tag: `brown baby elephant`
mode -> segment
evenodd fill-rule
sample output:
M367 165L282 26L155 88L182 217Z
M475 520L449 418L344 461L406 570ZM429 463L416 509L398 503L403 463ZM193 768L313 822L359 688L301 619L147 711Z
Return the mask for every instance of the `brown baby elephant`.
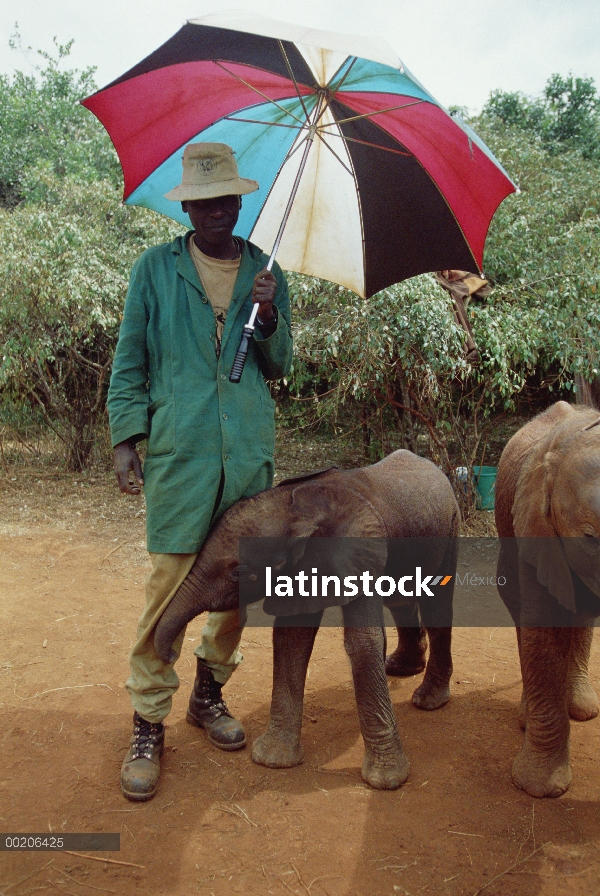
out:
M290 480L235 505L215 525L188 575L158 623L154 641L158 655L167 662L174 661L178 652L172 648L186 624L203 611L231 610L240 605L240 578L245 586L254 579L260 589L260 562L251 557L240 565L240 537L284 539L286 552L303 551L302 563L315 573L331 544L361 542L357 552L352 547L339 570L341 579L349 572L355 580L369 568L396 591L393 602L384 595L383 603L418 603L430 641L430 654L424 679L414 701L425 708L436 708L447 701L452 670L451 650L452 601L459 522L459 510L447 477L431 462L402 449L372 466L346 471L334 469ZM373 788L396 789L406 780L410 764L402 748L385 675L383 615L369 617L363 596L345 598L346 591L337 601L344 617L344 642L351 664L360 725L366 749L361 775ZM291 767L302 762L301 732L305 681L308 664L324 607L308 593L300 606L294 595L265 600L265 610L276 616L273 632L274 665L271 716L268 730L253 743L253 761L272 768ZM394 547L399 541L409 562L403 566ZM282 556L282 571L297 560ZM371 554L368 565L363 565L362 553ZM422 570L433 574L421 580Z
M498 589L516 625L523 684L520 720L525 730L524 746L512 766L513 783L535 797L558 796L568 789L571 778L569 755L570 717L583 722L598 715L598 699L588 680L587 667L593 631L592 622L600 613L600 417L597 410L575 407L559 401L518 431L504 449L498 469L495 504L496 523L501 542L497 578L504 577L506 584Z

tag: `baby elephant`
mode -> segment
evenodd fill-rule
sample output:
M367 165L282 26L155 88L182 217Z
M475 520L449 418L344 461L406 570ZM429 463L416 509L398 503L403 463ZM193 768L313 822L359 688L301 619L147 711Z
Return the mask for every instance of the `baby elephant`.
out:
M280 538L303 552L303 568L316 567L323 554L324 539L361 539L362 550L346 552L343 574L352 573L355 581L368 568L381 580L380 593L395 592L383 601L409 605L409 615L418 599L422 618L430 636L430 654L423 683L414 702L432 709L446 702L452 665L450 649L453 587L455 575L459 512L449 481L433 463L402 449L373 466L347 471L332 469L280 483L277 487L243 500L226 512L214 527L189 574L158 623L154 641L158 655L170 662L178 655L171 648L187 623L203 611L224 611L239 607L239 579L258 578L247 565L240 569L239 544L240 537ZM345 647L350 659L361 730L365 746L362 778L374 788L395 789L407 780L409 763L401 744L385 675L383 618L365 606L365 597L341 597L330 602L343 606ZM307 602L302 609L283 596L264 610L277 614L273 628L274 668L271 714L268 730L253 744L253 761L272 768L291 767L303 761L303 750L300 741L306 672L324 607ZM393 613L402 615L400 605Z
M589 682L587 672L593 621L600 611L600 417L597 410L573 407L561 400L516 433L504 449L498 469L495 504L497 530L501 540L498 575L506 578L506 584L498 589L516 625L523 682L521 721L525 731L525 744L513 764L512 775L515 785L535 797L558 796L567 789L571 778L569 755L569 716L582 722L598 715L598 699Z

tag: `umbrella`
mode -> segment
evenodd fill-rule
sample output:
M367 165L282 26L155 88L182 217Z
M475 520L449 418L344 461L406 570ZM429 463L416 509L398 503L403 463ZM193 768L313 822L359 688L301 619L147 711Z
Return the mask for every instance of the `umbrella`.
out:
M331 280L367 297L394 283L425 272L446 269L481 270L486 233L495 209L516 187L477 134L443 109L383 41L317 31L238 12L216 14L188 21L171 39L115 81L82 102L105 126L117 150L124 173L124 202L153 209L190 226L189 217L163 195L180 180L182 148L191 141L224 142L233 147L241 174L258 181L261 189L245 197L236 232L276 255L282 268Z

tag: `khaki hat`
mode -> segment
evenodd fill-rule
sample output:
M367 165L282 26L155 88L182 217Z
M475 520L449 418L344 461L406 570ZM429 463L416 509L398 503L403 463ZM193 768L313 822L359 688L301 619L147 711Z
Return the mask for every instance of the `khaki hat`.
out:
M191 143L186 146L182 160L183 166L182 183L166 194L165 198L176 201L209 199L227 195L244 195L258 190L259 185L256 181L240 177L232 148L224 143Z

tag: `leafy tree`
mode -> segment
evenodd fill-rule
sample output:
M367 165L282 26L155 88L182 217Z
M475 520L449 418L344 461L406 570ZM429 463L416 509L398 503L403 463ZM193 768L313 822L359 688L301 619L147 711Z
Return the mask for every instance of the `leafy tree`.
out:
M549 112L549 120L545 137L548 147L557 146L581 150L584 158L600 159L600 102L592 78L575 78L571 75L565 78L555 73L548 81L544 92Z
M83 184L78 180L49 178L43 185L52 202L22 204L14 210L0 210L0 239L4 250L0 256L0 395L6 406L19 402L36 406L48 426L63 443L69 468L78 471L89 465L98 420L104 412L107 386L131 264L147 245L171 239L176 226L163 217L121 206L110 183Z
M593 79L553 74L546 84L542 98L535 99L518 92L493 91L483 111L483 117L494 117L509 125L532 133L541 138L544 148L553 155L572 150L579 150L585 159L600 160L600 102Z
M483 308L473 309L476 316L495 313L504 302L515 317L526 316L528 348L524 344L514 363L525 360L529 372L535 368L546 374L556 373L556 386L571 388L574 374L579 373L591 379L599 368L600 347L598 326L600 309L600 165L572 149L558 155L547 152L539 139L484 117L478 124L479 133L501 158L519 185L521 193L504 201L494 218L486 246L486 271L496 287L492 300Z
M120 167L110 139L99 123L78 101L95 90L92 67L84 71L62 70L62 64L69 54L72 41L63 46L55 42L57 57L38 51L44 63L35 76L17 72L11 77L0 75L0 206L13 207L23 200L39 200L39 190L49 176L74 177L86 183L107 179L117 188L121 182ZM17 33L12 40L14 47L20 39Z
M62 46L56 42L57 58L41 52L43 64L34 77L18 72L11 79L0 75L0 238L3 248L0 258L0 416L13 424L33 409L63 444L69 468L79 470L89 464L95 437L95 426L104 413L107 386L131 264L146 247L172 238L179 227L162 216L123 206L119 200L121 174L116 154L102 126L78 101L95 90L93 71L61 70L73 42Z

